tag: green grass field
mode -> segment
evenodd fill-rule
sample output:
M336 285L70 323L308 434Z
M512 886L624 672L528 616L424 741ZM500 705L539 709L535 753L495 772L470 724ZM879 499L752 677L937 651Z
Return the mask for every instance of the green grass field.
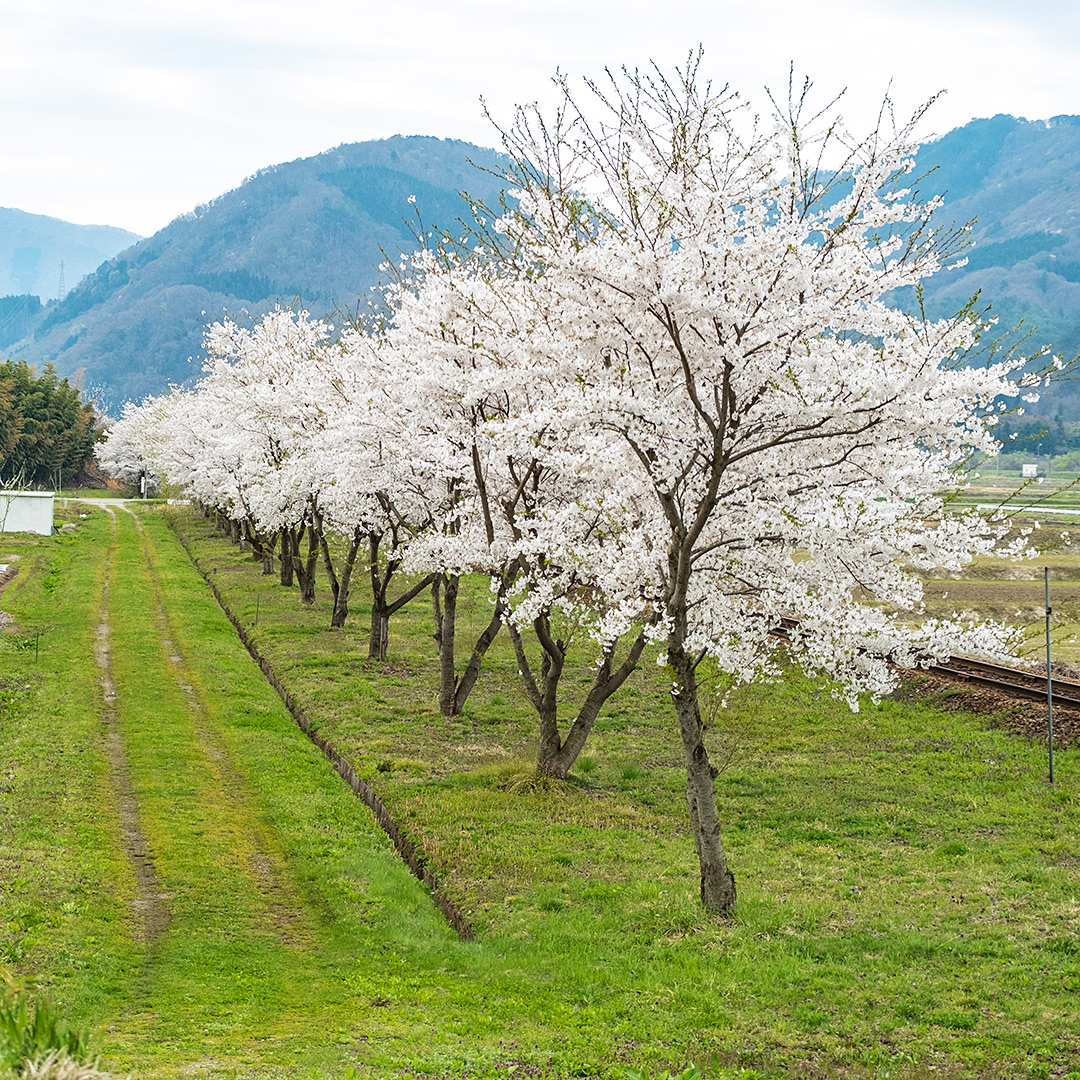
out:
M39 979L42 993L75 1022L96 1029L106 1069L142 1077L624 1076L627 1069L653 1077L694 1064L712 1078L1079 1077L1080 910L1076 755L1059 754L1055 788L1045 782L1045 748L1013 738L990 717L953 712L946 697L919 698L911 688L853 715L820 687L799 677L733 694L710 725L725 841L739 887L739 918L727 923L705 918L696 899L696 859L686 817L680 742L653 656L608 705L569 784L525 784L536 731L505 637L495 644L465 715L447 722L437 712L431 609L419 600L391 622L389 662L368 662L362 581L348 627L332 632L326 583L310 609L188 509L167 511L197 559L295 697L423 848L443 887L475 927L475 941L459 942L360 803L297 728L242 647L160 511L139 507L139 518L69 504L76 533L0 541L22 566L1 604L16 620L0 638L0 964ZM489 611L482 582L465 597L463 620L481 625ZM102 694L101 627L107 621L112 701ZM991 574L955 586L998 587Z

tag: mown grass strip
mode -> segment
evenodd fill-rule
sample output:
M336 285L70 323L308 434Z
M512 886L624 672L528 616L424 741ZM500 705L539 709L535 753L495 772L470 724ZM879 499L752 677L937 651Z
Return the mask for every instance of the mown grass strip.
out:
M326 740L318 735L310 718L277 676L272 667L254 644L243 625L231 610L212 580L202 575L244 645L301 729L324 754L341 777L360 798L372 813L413 875L431 890L433 900L457 934L464 940L472 940L473 929L454 904L440 891L438 882L428 864L428 858L421 844L404 833L370 785L358 775L350 763ZM199 570L198 561L192 556L193 565ZM186 551L188 547L180 536Z
M419 933L426 941L440 936L422 893L394 863L382 837L295 729L211 600L157 545L144 545L132 521L120 519L119 563L130 570L114 589L114 661L117 697L148 837L175 915L167 933L150 953L141 1006L115 1022L112 1037L129 1045L120 1065L137 1064L167 1073L182 1061L226 1059L257 1030L273 1032L268 1060L293 1062L295 1052L307 1057L312 1031L337 1030L348 1045L356 1028L340 981L356 953ZM316 1061L341 1057L335 1041L313 1040ZM165 633L153 632L159 618L154 597L160 593L169 616Z
M102 743L102 696L93 653L93 638L110 538L104 514L82 520L71 510L59 518L80 521L78 532L45 537L0 536L0 555L21 568L3 595L3 607L14 619L0 634L3 690L0 699L0 963L38 979L41 989L76 1026L95 1022L128 992L126 974L137 954L124 928L135 885L119 839L119 822Z
M7 670L50 673L0 716L0 777L15 762L12 790L2 794L0 845L0 902L21 904L19 919L0 921L0 945L20 952L20 970L39 973L75 1020L101 1022L108 1065L141 1076L618 1076L627 1065L654 1075L696 1060L707 1077L1071 1077L1079 1060L1072 1005L1080 983L1075 853L1080 832L1074 755L1062 755L1058 789L1046 788L1041 750L932 702L897 698L852 716L800 678L736 695L711 734L724 769L717 784L741 893L740 920L720 925L703 918L696 902L678 759L659 680L647 669L602 718L577 783L547 790L505 790L530 742L529 715L513 688L508 650L494 655L470 714L449 724L434 712L429 613L419 604L392 629L390 665L367 664L362 631L327 632L328 610L308 611L194 519L182 527L232 607L248 623L261 596L257 644L280 663L322 735L347 751L398 818L426 841L431 858L479 930L476 942L457 941L354 798L289 718L163 523L147 513L145 543L132 527L117 534L127 584L110 591L116 635L127 635L124 704L133 746L145 746L144 775L159 871L177 881L175 923L152 948L133 937L131 873L120 848L100 742L101 698L90 648L109 530L97 512L74 535L27 542L27 573L3 602L21 618L19 635L0 639ZM43 635L36 669L28 628L51 621L65 633ZM150 678L164 684L141 698L130 686ZM157 742L173 745L182 760L158 756ZM232 919L220 891L236 898Z

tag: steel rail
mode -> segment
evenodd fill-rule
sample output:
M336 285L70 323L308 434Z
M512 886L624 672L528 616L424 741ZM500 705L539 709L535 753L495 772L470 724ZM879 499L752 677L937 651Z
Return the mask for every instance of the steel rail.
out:
M999 665L966 657L953 656L942 664L929 665L925 670L938 673L964 682L991 687L1005 692L1013 696L1045 702L1048 690L1046 676L1003 665ZM1052 697L1055 704L1080 708L1080 682L1053 678L1051 682Z
M918 669L947 677L955 681L991 688L1019 698L1042 701L1047 699L1047 676L1029 671L962 656L952 656L940 664L932 663ZM1068 707L1080 708L1080 682L1055 678L1051 680L1053 703ZM790 632L798 627L799 620L786 616L772 632L774 636L786 639L790 637Z

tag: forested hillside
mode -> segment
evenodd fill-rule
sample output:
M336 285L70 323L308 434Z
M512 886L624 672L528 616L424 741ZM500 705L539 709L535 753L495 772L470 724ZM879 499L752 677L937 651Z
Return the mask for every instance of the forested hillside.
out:
M981 302L990 302L1003 330L1023 320L1024 329L1033 329L1029 347L1046 345L1070 358L1080 352L1080 128L1080 116L1062 116L1037 123L999 114L993 118L976 120L921 148L919 170L937 168L919 185L926 195L942 192L947 202L938 216L942 223L976 219L966 267L940 274L925 282L929 311L941 315L952 313L977 291ZM1034 411L1067 419L1080 419L1080 395L1071 381L1056 387Z
M30 335L7 352L34 365L52 361L61 374L81 373L88 392L114 411L127 398L136 400L198 374L204 326L224 314L260 313L297 300L319 313L350 309L368 296L384 252L394 254L417 246L407 221L422 221L424 228L451 227L470 210L458 195L463 189L486 201L497 197L503 181L469 162L498 169L498 155L463 142L424 137L398 137L342 146L317 156L264 169L233 191L174 220L169 226L105 263L61 302L47 306Z
M60 302L36 311L34 296L0 298L0 345L9 356L39 365L51 361L61 375L80 375L87 390L115 412L123 401L162 391L199 374L203 328L223 314L258 313L298 300L318 314L350 309L367 297L383 252L396 253L416 246L406 220L417 211L425 229L451 226L469 210L458 194L462 189L487 202L496 198L502 182L498 154L460 141L397 136L385 140L345 145L316 156L264 169L233 191L176 219L164 230L111 258ZM1030 347L1045 344L1071 358L1080 350L1080 224L1076 203L1080 157L1080 116L1034 122L1001 115L973 121L924 146L919 156L920 190L926 197L943 192L947 203L938 216L942 225L977 219L967 265L927 280L926 299L932 314L951 314L975 293L993 306L1003 328L1021 321L1034 330ZM1080 419L1080 396L1065 382L1036 408L1040 414Z
M0 349L30 334L43 307L39 295L24 293L0 297Z

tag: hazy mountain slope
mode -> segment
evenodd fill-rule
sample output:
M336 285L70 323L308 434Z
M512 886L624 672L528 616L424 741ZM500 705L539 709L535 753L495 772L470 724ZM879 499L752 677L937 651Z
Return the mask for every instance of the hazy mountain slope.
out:
M139 235L116 227L73 224L56 218L28 213L15 209L0 208L0 296L19 294L37 295L43 302L57 297L60 279L60 265L63 260L66 287L70 289L103 262L139 240Z
M953 311L975 292L999 314L999 326L1006 327L1023 318L1027 327L1035 327L1031 345L1046 344L1070 358L1080 352L1080 117L1062 116L1049 121L1031 122L1001 115L970 123L921 148L918 161L920 169L939 166L920 186L924 192L944 192L947 202L939 217L960 222L977 218L965 268L939 274L925 283L930 310L943 314ZM1069 419L1080 415L1080 401L1070 382L1055 390L1041 408L1052 412L1062 407Z
M349 308L368 297L384 252L410 250L417 245L404 220L419 211L425 227L450 227L469 210L457 193L466 188L475 199L495 200L503 183L468 161L498 169L499 155L463 142L425 137L396 137L385 140L343 146L316 156L264 169L238 188L176 219L169 226L105 263L65 300L44 310L31 337L11 346L7 354L34 364L52 361L61 375L81 374L85 387L114 410L123 400L161 392L199 372L198 358L204 326L224 313L258 312L299 297L316 313Z

